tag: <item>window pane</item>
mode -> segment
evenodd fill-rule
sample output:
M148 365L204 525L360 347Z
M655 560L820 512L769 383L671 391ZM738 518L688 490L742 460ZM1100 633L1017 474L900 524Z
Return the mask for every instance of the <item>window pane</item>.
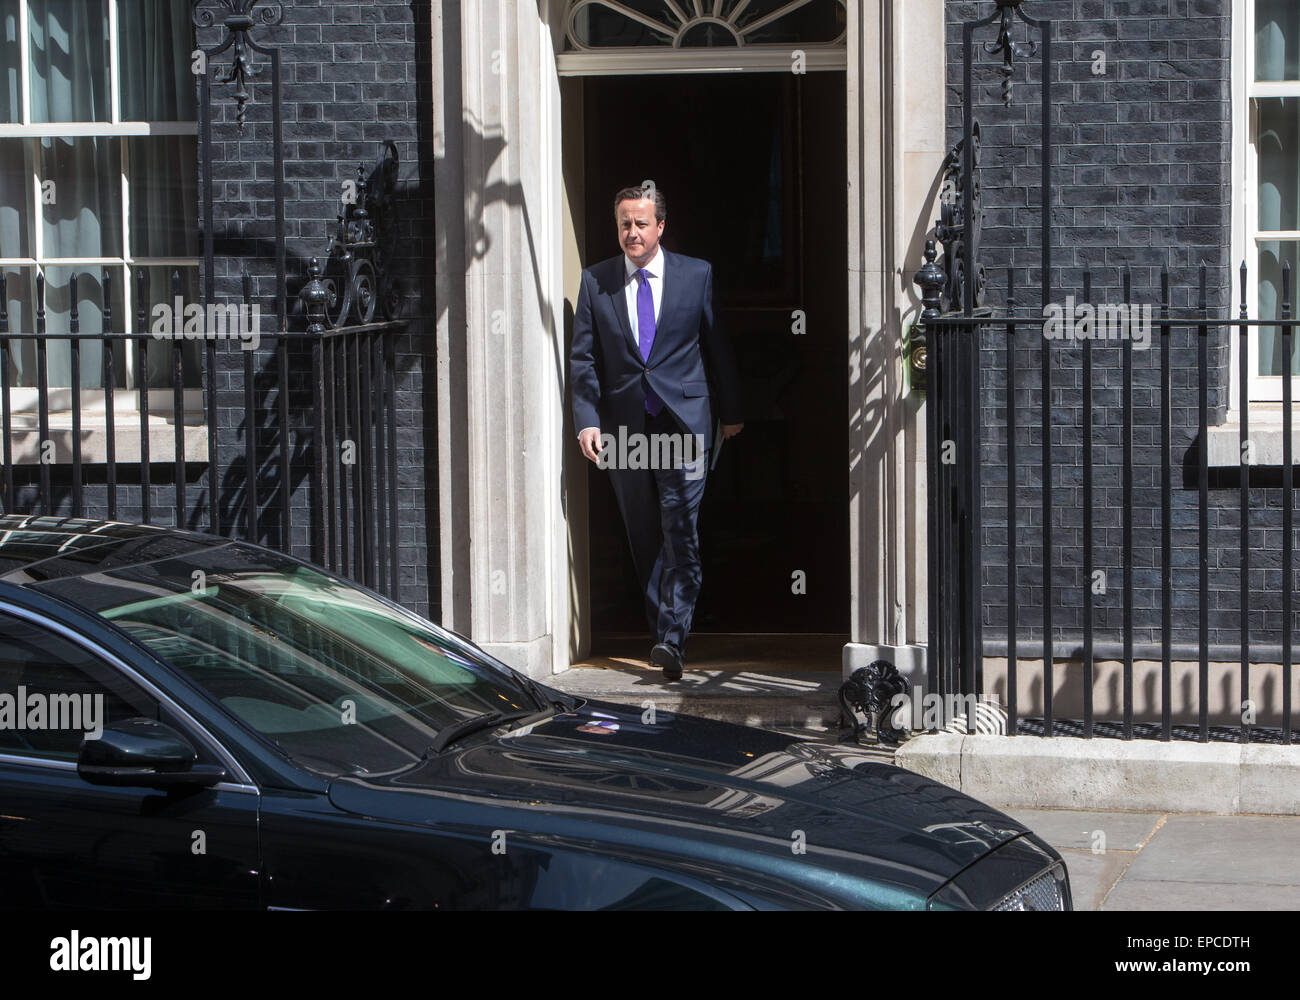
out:
M672 45L672 35L666 31L653 29L621 12L600 4L590 4L580 10L574 25L574 34L586 45L594 47ZM646 16L651 22L674 29L678 23L662 0L626 0L624 6Z
M145 311L145 331L152 334L157 316L155 307L163 304L169 308L165 318L170 318L176 306L172 274L179 271L182 334L184 334L185 307L199 303L198 266L177 267L167 266L131 268L132 293L136 303L132 310L137 312L143 300ZM147 340L148 385L153 388L172 387L172 373L174 339L156 339L151 335ZM182 386L198 388L201 384L199 353L202 341L194 337L182 341ZM135 385L141 383L141 361L133 345L132 350L136 367ZM142 270L147 274L142 296L136 273ZM132 331L140 329L138 316L133 316Z
M42 182L53 181L52 199L43 205L44 229L44 253L46 257L121 257L121 194L119 154L121 140L116 138L42 138Z
M78 295L81 301L81 329L83 333L100 332L106 294L110 309L108 328L111 333L126 333L127 312L124 307L123 280L125 268L119 264L105 267L89 267L79 269ZM125 388L128 384L128 366L126 358L126 342L121 339L109 340L113 356L112 367L113 383L116 388ZM95 370L102 380L95 385L102 387L103 367L103 341L88 341L83 348L83 369L90 350L96 352L99 357ZM104 271L108 272L110 286L106 291L102 284Z
M44 269L45 278L46 331L50 336L70 332L70 274L77 272L80 328L82 333L98 333L101 329L102 307L101 268L50 267ZM36 329L35 302L35 267L5 268L8 329L15 333L34 333ZM36 342L31 339L12 339L9 344L11 384L15 387L38 387ZM71 385L70 347L68 340L48 340L47 345L47 383L52 389ZM102 341L85 340L81 349L81 384L84 389L102 387ZM121 331L120 278L113 267L113 330ZM125 369L120 345L118 341L114 344L115 356L114 369L115 385L124 386Z
M1300 265L1300 243L1268 241L1259 243L1259 318L1264 319L1275 319L1280 316L1283 299L1282 274L1282 261L1288 261L1290 265L1290 308L1292 317L1297 316L1296 293L1297 270ZM1259 327L1260 342L1258 375L1279 376L1283 371L1283 342L1280 328ZM1290 371L1300 374L1300 352L1295 351L1300 339L1300 328L1293 328L1292 339L1293 352Z
M1300 80L1300 9L1294 0L1255 0L1255 79L1260 81Z
M31 116L33 122L87 122L111 120L109 77L108 11L107 0L29 0Z
M71 329L71 276L76 272L79 324L82 334L101 331L101 268L49 266L44 269L45 278L46 332L51 336L69 333ZM51 388L71 386L71 345L69 340L50 340L47 351L48 384ZM96 388L102 386L102 341L82 341L80 364L80 383L83 388Z
M834 0L813 0L778 17L759 28L748 31L744 36L745 44L792 42L816 43L833 41L845 29L846 17L843 6ZM738 20L738 28L742 31L790 4L788 0L751 0Z
M510 676L448 636L390 609L365 594L317 572L238 544L210 550L200 557L157 560L138 567L58 581L49 589L96 611L151 648L250 727L275 740L283 751L338 770L389 770L417 760L443 728L489 710L530 712L538 705ZM356 719L340 718L340 703L355 700ZM208 585L196 592L191 584L200 570Z
M0 692L16 700L21 686L28 707L40 703L47 712L41 726L16 725L0 731L0 748L7 752L52 759L75 760L86 733L134 717L156 718L157 704L130 685L118 673L76 645L20 619L6 615L0 616Z
M1261 230L1293 230L1299 228L1297 206L1300 202L1300 135L1300 98L1269 98L1258 101L1258 129L1257 146L1259 160L1258 225Z
M0 258L32 257L32 189L33 167L32 158L33 142L26 139L0 139Z
M130 253L134 257L196 257L198 253L198 193L197 140L195 136L136 137L128 140L129 212Z
M109 286L106 290L97 282L96 289L100 295L100 311L102 315L104 299L106 295L110 308L110 317L109 328L111 332L120 333L126 332L127 320L127 312L124 306L124 279L126 268L122 266L112 266L100 269L101 277L104 270L108 270ZM126 359L126 341L120 339L110 341L113 357L112 368L114 387L123 388L128 384L128 365ZM88 330L83 319L83 331ZM102 354L102 341L100 347Z
M196 48L189 0L119 0L119 34L120 114L123 121L196 121L196 78L191 71L192 52Z
M34 267L4 268L5 284L5 305L8 316L8 330L13 333L33 333L35 329L34 300ZM10 384L16 387L36 385L35 353L32 340L22 341L14 339L9 341Z
M21 102L20 75L21 71L18 0L0 0L0 122L16 123L21 121Z
M682 35L682 47L734 47L740 44L787 42L832 42L844 30L846 19L843 4L837 0L807 0L801 5L792 7L791 0L745 0L738 17L733 14L742 5L736 0L730 0L722 6L720 17L727 24L711 21L698 21ZM712 4L675 3L670 0L620 0L618 7L595 2L581 8L574 21L573 34L584 46L601 47L673 45L673 35L682 24L679 11L694 21L702 11L712 14ZM791 9L770 21L761 22L786 7Z

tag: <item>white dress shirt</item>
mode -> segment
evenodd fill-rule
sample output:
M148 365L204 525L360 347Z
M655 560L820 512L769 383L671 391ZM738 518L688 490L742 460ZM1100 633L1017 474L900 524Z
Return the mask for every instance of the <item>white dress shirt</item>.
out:
M624 253L626 274L624 294L633 339L639 345L637 297L640 285L639 267ZM661 309L663 285L664 253L657 246L655 255L645 266L651 290L656 322L656 337L658 334L658 322Z
M641 282L638 272L639 267L624 253L626 272L625 297L633 340L640 346L637 299ZM657 245L654 257L645 266L652 296L656 326L656 337L662 299L664 260L664 253Z

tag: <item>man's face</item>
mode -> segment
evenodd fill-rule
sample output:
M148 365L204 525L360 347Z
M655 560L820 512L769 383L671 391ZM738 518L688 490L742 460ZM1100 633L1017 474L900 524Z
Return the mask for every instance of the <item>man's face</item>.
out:
M654 201L651 197L638 200L624 200L617 205L617 220L620 243L627 256L638 266L643 266L653 259L665 223L655 220Z

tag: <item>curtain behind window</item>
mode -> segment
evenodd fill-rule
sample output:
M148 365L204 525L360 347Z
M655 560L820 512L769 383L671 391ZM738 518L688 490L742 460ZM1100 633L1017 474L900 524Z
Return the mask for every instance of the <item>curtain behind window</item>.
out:
M1300 98L1260 98L1256 103L1257 122L1256 147L1258 156L1257 227L1262 232L1300 229ZM1255 80L1273 82L1300 79L1300 6L1293 0L1255 0ZM1258 246L1258 305L1260 318L1277 318L1282 302L1282 265L1288 261L1291 268L1291 309L1295 316L1297 303L1298 247L1294 241L1263 241ZM1260 327L1258 374L1279 377L1286 369L1281 333L1277 328ZM1292 372L1300 372L1300 343L1289 365Z
M0 256L29 256L34 253L33 226L42 226L44 257L122 257L127 248L133 257L197 257L197 150L194 136L13 139L0 142ZM30 0L30 113L33 122L100 122L111 121L108 0ZM124 121L195 121L195 79L189 67L194 41L189 0L118 0L119 120ZM76 271L82 332L99 331L102 265L46 266L47 332L53 336L67 331L71 299L68 279ZM6 111L6 80L14 83L11 104L14 119L20 118L16 2L0 0L0 119ZM34 331L34 269L9 270L10 325L13 330ZM16 385L36 385L36 347L31 341L11 344ZM70 385L69 342L48 342L49 384L54 387ZM82 387L98 387L102 381L98 343L85 343L81 354ZM146 306L170 299L170 268L149 268L151 281ZM111 265L116 329L124 329L122 267ZM41 181L54 181L54 203L34 202L33 169ZM181 267L185 300L197 299L197 278L193 267ZM122 219L122 172L127 174L131 195L130 220ZM151 384L170 385L165 366L151 362Z
M20 104L21 99L19 75L20 69L18 6L16 0L0 0L0 122L15 123L21 119Z
M1256 0L1255 13L1255 80L1260 81L1300 80L1300 29L1300 10L1294 0Z
M109 69L109 14L106 0L29 0L30 113L32 122L106 122L111 120ZM98 137L44 138L35 144L39 179L53 183L51 204L42 197L34 224L42 226L45 257L121 256L122 252L120 220L120 169L117 159L118 139ZM48 267L46 271L47 331L53 334L68 331L70 267ZM70 347L67 341L50 341L47 348L49 385L57 387L70 385ZM26 340L17 345L15 371L17 385L37 385L36 343ZM81 385L98 386L101 380L99 350L83 350ZM28 173L22 180L24 198L14 203L30 207L34 198ZM91 331L99 325L97 314L82 316L83 328ZM89 277L79 277L79 298L92 291ZM35 330L35 318L28 314L21 329ZM24 274L30 290L36 276ZM0 238L9 243L10 233L0 233ZM24 140L29 157L33 143ZM87 266L86 271L97 272L103 268Z
M183 0L119 0L119 58L121 81L120 114L122 121L196 121L195 77L190 71L194 42L190 3Z
M33 122L103 122L111 120L109 85L108 12L105 0L29 0L31 113Z

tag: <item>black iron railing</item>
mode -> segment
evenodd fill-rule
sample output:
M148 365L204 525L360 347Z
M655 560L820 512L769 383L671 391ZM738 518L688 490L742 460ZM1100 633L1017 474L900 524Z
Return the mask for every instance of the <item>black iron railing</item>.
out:
M1294 586L1293 392L1290 372L1294 343L1289 266L1281 269L1281 308L1275 318L1250 318L1245 263L1237 315L1211 310L1206 266L1173 296L1166 266L1149 321L1159 351L1136 352L1132 338L1116 343L1083 337L1069 354L1047 337L1048 310L1063 300L1065 273L1053 271L1053 23L1028 16L1029 0L997 0L988 17L961 25L961 132L941 171L941 215L925 259L916 279L925 310L908 346L916 380L928 393L929 689L959 706L986 696L985 658L1006 655L1005 697L1008 732L1112 734L1174 738L1292 741ZM975 73L980 53L996 57L1001 99L988 107L1011 106L1016 62L1038 57L1038 137L1024 162L1037 165L1038 310L1024 310L1009 266L1004 289L989 289L981 255L980 127ZM1282 354L1281 455L1264 469L1258 464L1251 435L1250 339L1261 326L1279 330ZM1226 397L1222 339L1229 328L1237 330L1240 461L1210 466L1209 441ZM1135 705L1136 664L1159 659L1158 688L1158 723L1140 718ZM1239 706L1211 713L1211 664L1236 660ZM1102 711L1096 706L1100 662L1120 663L1118 708ZM1175 666L1195 662L1193 712L1174 710ZM1040 664L1032 682L1041 714L1022 718L1023 659L1036 653ZM1000 448L1006 459L1006 497L998 504L990 459ZM1079 302L1095 307L1090 270L1070 273ZM1110 313L1134 307L1133 280L1126 270ZM1078 692L1077 718L1061 717L1055 695L1070 688ZM1155 609L1137 595L1139 574L1159 593L1158 624L1148 621ZM1096 573L1119 575L1120 597L1092 586ZM1017 498L1019 489L1035 490L1038 525ZM999 394L998 376L1006 378L1004 420L986 403ZM1005 624L1005 649L985 641L985 631ZM1059 462L1058 448L1079 449L1080 462ZM1061 423L1059 406L1078 411L1079 423ZM1152 385L1135 407L1135 377ZM1136 501L1158 489L1159 510ZM1196 546L1173 544L1194 526ZM993 291L1003 291L1004 306L985 306ZM1151 511L1151 524L1135 524L1137 510ZM1095 383L1096 371L1114 369L1105 385ZM1113 559L1113 524L1118 520L1118 559ZM1037 347L1038 373L1024 370ZM1098 500L1107 504L1104 524L1098 519ZM1174 300L1196 303L1176 314ZM1061 434L1076 431L1078 441L1060 441Z
M404 324L391 320L263 334L203 338L196 371L186 367L186 336L160 335L142 307L128 332L114 331L113 276L102 274L101 329L81 330L77 275L72 276L68 333L46 333L45 283L38 275L35 331L10 330L8 314L0 304L0 508L3 512L117 518L179 526L262 542L309 559L393 596L398 594L396 487L395 340ZM12 352L29 344L36 363L34 385L15 386ZM67 386L52 386L47 354L52 344L67 343ZM100 377L95 385L83 385L82 358L89 350L98 354ZM150 302L147 271L135 270L137 302ZM133 385L127 386L123 371L127 350L133 352ZM67 408L52 406L53 389L66 389ZM251 314L251 281L245 281L241 306ZM14 395L25 388L35 406L16 406ZM202 392L202 406L186 404L186 390ZM170 449L157 450L155 438L170 436ZM179 271L172 274L172 292L180 298ZM0 303L5 302L5 275L0 272ZM168 373L164 380L153 376L161 364ZM84 405L88 392L97 396L94 407ZM87 487L95 487L93 502L87 503Z
M1036 460L1024 461L1016 444L1024 408L1017 386L1018 353L1040 346L1042 367L1063 366L1052 358L1060 338L1047 339L1048 316L1017 310L1012 269L1007 270L1006 309L941 313L942 271L922 271L931 401L928 423L931 519L931 690L977 698L984 695L982 623L990 565L1006 572L1007 728L1056 735L1056 660L1081 662L1082 725L1069 732L1095 736L1096 635L1103 630L1110 640L1106 659L1122 659L1122 709L1117 720L1126 739L1134 736L1136 530L1143 530L1147 549L1159 531L1159 636L1160 738L1174 736L1175 605L1195 585L1196 739L1227 738L1291 743L1295 614L1293 402L1292 374L1283 373L1280 415L1281 455L1276 467L1259 468L1258 443L1251 435L1248 361L1251 337L1261 327L1278 329L1283 359L1295 356L1289 263L1281 271L1282 300L1278 318L1249 317L1247 266L1242 262L1237 315L1213 315L1207 306L1207 269L1201 266L1191 313L1173 313L1169 271L1162 270L1160 301L1149 304L1150 351L1134 336L1077 338L1081 375L1081 466L1056 460L1052 395L1044 390L1037 408L1042 431ZM1102 356L1120 372L1120 561L1121 587L1119 626L1099 624L1095 585L1098 456L1110 444L1094 435L1094 415L1113 411L1097 399L1093 364ZM1210 506L1211 353L1234 328L1238 339L1238 464L1224 471L1237 479L1236 506L1221 499L1230 488L1213 469L1218 505ZM1211 620L1224 632L1224 598L1212 606L1210 597L1233 591L1235 585L1238 676L1240 721L1212 727L1210 663L1222 659L1225 643L1210 644ZM1006 445L1005 545L989 545L980 532L980 511L991 509L982 491L980 440L990 432ZM1140 470L1134 461L1135 439L1158 436L1160 502L1157 526L1135 526L1135 483ZM1018 702L1022 649L1017 634L1027 625L1040 633L1042 713L1022 728ZM1006 367L1005 420L988 427L979 394L979 350L999 353ZM1025 470L1033 487L1052 499L1037 530L1038 559L1023 558L1018 488ZM1059 571L1080 564L1082 616L1078 629L1053 625L1053 580ZM1174 533L1186 530L1186 505L1174 502L1195 489L1196 564L1194 574L1174 562ZM1095 316L1132 314L1131 275L1123 275L1124 302L1111 306L1093 301L1091 272L1080 273L1077 307L1087 306ZM1188 330L1196 345L1195 386L1178 386L1172 360L1173 338ZM1235 510L1237 566L1218 558L1225 546L1211 541L1211 515ZM1020 605L1022 570L1042 575L1037 621L1025 622ZM1179 408L1196 412L1194 449L1177 456L1172 413ZM1267 705L1252 684L1252 664L1276 664L1281 684ZM1158 418L1148 406L1135 414L1135 378L1141 373L1158 387ZM1054 469L1080 470L1079 490L1051 490ZM1082 544L1050 544L1052 537L1077 515ZM1254 734L1261 716L1275 722L1276 733ZM1259 544L1276 531L1277 551ZM1057 561L1058 549L1080 563ZM1266 584L1276 574L1277 590Z

